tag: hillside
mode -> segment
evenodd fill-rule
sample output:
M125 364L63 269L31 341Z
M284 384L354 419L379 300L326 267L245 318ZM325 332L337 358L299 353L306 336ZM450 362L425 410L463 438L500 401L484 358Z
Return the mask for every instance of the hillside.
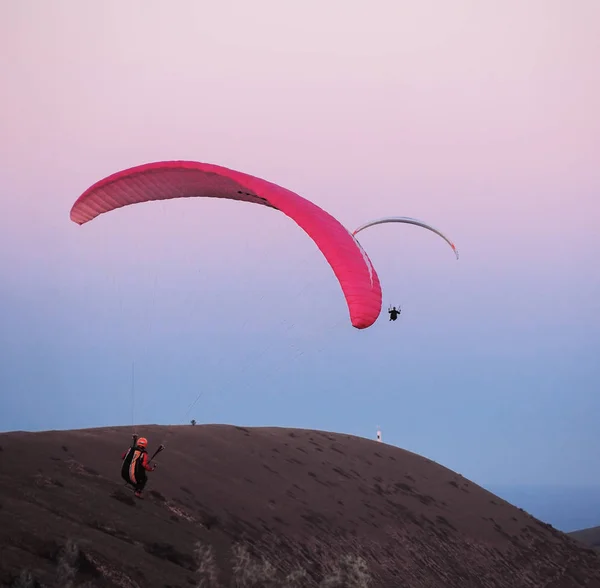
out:
M139 427L137 432L149 438L151 449L163 440L168 446L149 482L145 501L135 500L119 478L120 456L130 441L130 429L115 428L35 433L14 432L0 435L0 584L36 586L24 573L19 584L14 579L25 569L44 586L119 586L123 587L230 586L233 568L240 586L351 586L430 588L506 587L561 588L600 585L600 555L458 475L425 458L388 445L346 435L321 431L213 426ZM248 576L259 573L248 558L253 553L269 561L273 568L263 568L263 578L251 583ZM369 574L373 581L334 579L348 569L357 576ZM276 575L289 580L269 583L265 578ZM208 568L220 569L219 585Z
M568 533L568 535L576 540L589 547L600 550L600 526L593 527L579 530Z
M568 475L562 484L494 484L485 488L509 502L522 508L541 520L548 522L558 529L568 533L595 526L599 523L598 516L600 509L600 484L593 486L571 484Z

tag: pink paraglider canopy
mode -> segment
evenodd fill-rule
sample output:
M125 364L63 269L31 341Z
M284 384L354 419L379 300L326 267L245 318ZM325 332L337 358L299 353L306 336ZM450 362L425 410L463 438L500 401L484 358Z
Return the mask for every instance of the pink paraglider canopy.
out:
M292 219L312 238L332 268L340 284L348 306L352 325L360 330L372 325L380 314L382 301L382 293L378 276L367 255L353 235L335 218L310 201L282 187L262 179L217 165L190 161L165 161L145 164L118 172L99 181L83 193L73 205L70 215L71 220L81 225L104 213L128 205L151 201L190 197L210 197L244 201L267 206L278 210Z

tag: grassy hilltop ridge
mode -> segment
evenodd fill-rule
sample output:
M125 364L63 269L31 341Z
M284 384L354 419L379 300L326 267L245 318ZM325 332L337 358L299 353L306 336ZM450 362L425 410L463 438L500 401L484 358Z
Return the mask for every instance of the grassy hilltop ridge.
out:
M7 585L70 585L146 587L183 586L325 586L418 587L562 588L600 585L600 555L440 464L399 448L349 435L299 429L213 425L168 427L140 426L137 432L149 438L151 452L161 442L167 442L156 472L151 473L144 501L135 500L120 478L120 456L131 440L129 427L31 433L19 432L0 434L0 584Z

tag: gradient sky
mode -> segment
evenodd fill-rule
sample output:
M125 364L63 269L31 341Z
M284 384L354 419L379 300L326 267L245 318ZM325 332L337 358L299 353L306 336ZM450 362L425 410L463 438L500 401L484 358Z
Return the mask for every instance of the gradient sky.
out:
M320 428L374 438L379 424L385 441L424 455L481 484L547 484L600 485L599 302L600 140L600 3L595 0L307 1L159 1L4 0L0 5L0 199L0 430L35 430L190 421ZM191 159L224 165L274 181L316 202L350 228L383 215L415 216L445 231L458 245L460 261L440 238L417 227L386 224L360 235L379 274L384 292L384 316L364 332L352 328L336 277L310 238L283 214L259 206L213 200L154 203L121 209L80 227L69 220L70 205L90 184L119 169L161 159ZM390 303L403 305L402 319L389 324L385 310ZM187 408L203 392L192 412Z

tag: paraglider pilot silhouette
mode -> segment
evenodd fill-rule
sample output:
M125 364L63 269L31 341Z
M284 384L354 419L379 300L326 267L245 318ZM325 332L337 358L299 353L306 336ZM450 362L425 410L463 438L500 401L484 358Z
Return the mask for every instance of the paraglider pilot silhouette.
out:
M388 309L390 316L389 320L391 321L395 321L401 313L401 309L400 306L397 308L394 306Z

